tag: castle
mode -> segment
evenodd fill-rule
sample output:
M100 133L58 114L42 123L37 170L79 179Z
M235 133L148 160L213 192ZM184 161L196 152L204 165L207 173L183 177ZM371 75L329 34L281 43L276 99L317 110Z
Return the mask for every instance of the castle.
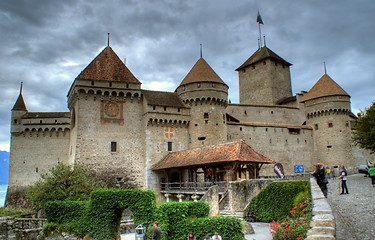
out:
M174 92L150 91L141 88L141 84L108 44L74 80L67 95L69 112L28 112L21 90L12 110L10 170L7 203L15 202L25 187L37 181L42 173L46 173L58 163L73 165L78 163L87 165L97 177L111 186L131 187L159 190L161 182L188 181L192 176L188 170L189 162L175 169L173 165L192 158L195 165L203 157L192 153L202 148L212 158L218 158L226 152L235 151L235 146L245 144L247 149L252 149L266 159L263 163L282 163L286 175L295 174L295 170L307 172L312 171L314 163L321 162L329 166L342 164L354 167L370 158L369 153L354 146L351 139L352 121L356 118L351 111L350 95L345 91L328 75L324 74L309 91L292 95L289 63L266 46L260 46L238 69L240 104L228 102L228 86L201 56ZM260 168L251 176L273 175L273 164ZM213 174L202 164L195 169L195 179L203 172L204 178ZM223 180L229 171L218 163L214 168ZM160 163L167 160L173 154L173 161L161 168ZM250 176L239 172L231 180Z

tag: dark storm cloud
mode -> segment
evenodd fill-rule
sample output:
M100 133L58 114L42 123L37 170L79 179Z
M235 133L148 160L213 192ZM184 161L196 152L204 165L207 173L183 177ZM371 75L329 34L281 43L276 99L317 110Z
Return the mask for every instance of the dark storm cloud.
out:
M123 1L112 0L108 1L9 1L0 1L0 93L3 99L0 104L0 144L9 144L9 130L10 110L18 96L20 81L24 82L24 97L29 111L68 111L66 104L66 95L73 80L107 44L107 33L110 32L110 44L121 59L126 58L127 65L145 87L161 90L173 91L187 74L199 57L199 44L203 43L203 56L224 81L230 86L230 99L234 102L238 102L238 79L235 71L257 48L258 28L255 21L258 8L263 18L262 33L266 35L267 46L293 65L291 69L293 93L310 89L323 73L323 62L326 62L328 74L352 96L352 107L354 112L368 107L374 99L375 49L373 42L375 35L375 4L372 0L358 1L325 1L321 0L245 1L208 0L176 1L172 0L156 1L127 0Z

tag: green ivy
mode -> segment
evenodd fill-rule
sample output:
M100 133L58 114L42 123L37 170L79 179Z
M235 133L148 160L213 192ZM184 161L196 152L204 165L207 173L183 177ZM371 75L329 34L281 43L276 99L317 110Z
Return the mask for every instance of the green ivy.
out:
M290 181L286 182L273 182L269 184L263 189L259 193L259 194L252 198L249 204L245 210L244 215L249 211L255 215L257 221L266 222L270 222L274 220L278 221L288 216L290 209L292 209L294 205L295 198L302 192L308 192L310 195L309 181ZM298 198L302 198L301 194Z
M45 207L47 219L50 222L63 223L62 228L66 229L70 232L74 233L81 237L88 235L97 240L115 239L118 232L120 222L123 210L128 209L132 211L134 221L136 225L141 224L148 225L153 221L156 208L156 196L153 191L141 190L107 189L97 189L90 194L90 201L78 203L76 202L67 202L61 201L49 202ZM64 213L67 209L71 213Z

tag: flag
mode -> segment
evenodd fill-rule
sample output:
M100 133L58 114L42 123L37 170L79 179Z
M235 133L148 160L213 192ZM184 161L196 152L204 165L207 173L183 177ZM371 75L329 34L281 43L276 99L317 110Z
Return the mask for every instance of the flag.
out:
M260 24L264 24L262 20L262 18L259 12L259 10L258 10L256 22Z

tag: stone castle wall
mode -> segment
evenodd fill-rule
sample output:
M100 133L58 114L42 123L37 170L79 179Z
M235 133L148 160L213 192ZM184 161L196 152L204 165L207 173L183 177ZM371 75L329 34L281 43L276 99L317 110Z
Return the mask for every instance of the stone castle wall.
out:
M274 106L268 105L270 106L262 105L258 106L254 105L234 104L229 104L227 109L227 113L234 117L242 122L248 122L271 123L276 123L295 124L302 125L305 119L304 111L300 109L295 107L283 106Z
M228 126L228 141L233 141L242 139L256 151L272 159L276 162L283 163L285 174L289 175L294 173L294 165L302 165L306 171L312 171L315 157L312 130L307 127L294 128L290 128L279 126L252 126L230 123ZM264 165L261 170L260 175L274 175L272 166L266 166Z
M76 114L76 126L77 136L76 141L75 162L85 164L96 173L96 177L102 180L111 186L138 187L144 187L145 179L145 128L143 120L143 110L141 98L136 98L114 99L109 96L97 96L93 94L87 94L83 93L78 98L75 104ZM108 103L114 104L120 109L113 116L106 115L106 107Z

